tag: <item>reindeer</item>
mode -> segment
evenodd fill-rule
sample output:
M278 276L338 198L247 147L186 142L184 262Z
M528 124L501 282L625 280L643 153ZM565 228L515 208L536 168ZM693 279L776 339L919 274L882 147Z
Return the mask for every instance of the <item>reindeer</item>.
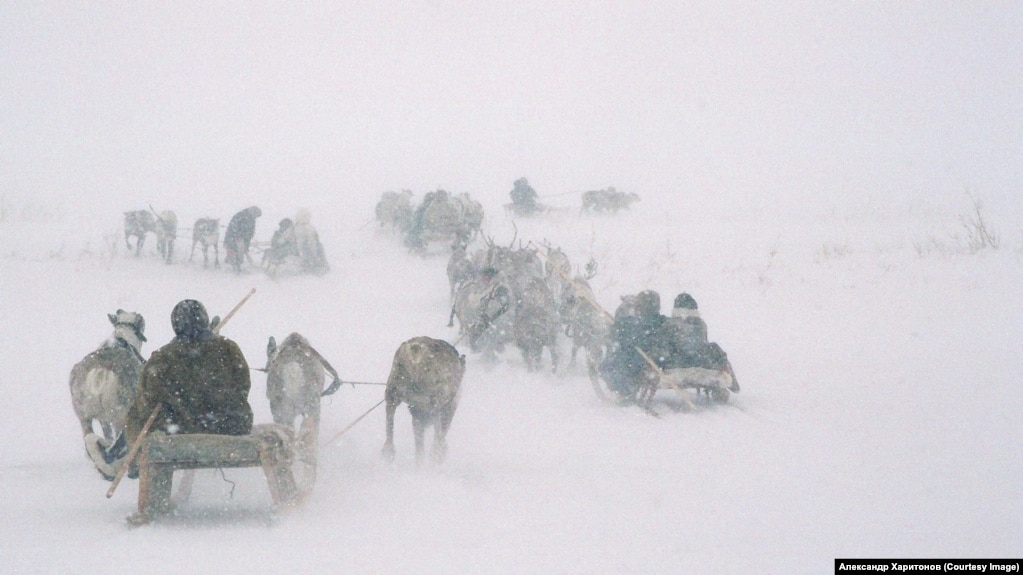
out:
M88 446L89 440L112 444L123 431L128 411L134 401L144 362L139 350L146 339L144 334L145 322L141 314L129 312L120 309L114 314L108 314L108 319L114 327L114 333L100 347L89 354L75 365L70 373L69 384L73 409L80 422L83 435ZM95 423L102 437L96 434Z
M484 218L484 211L482 206L478 201L471 199L468 193L463 193L455 196L455 200L460 204L462 214L463 230L462 234L468 239L474 239L481 231Z
M568 257L561 248L555 248L546 240L541 244L544 249L545 254L543 255L545 280L551 291L554 295L556 303L560 308L562 296L565 290L565 286L571 281L570 276L572 269L571 263Z
M391 230L405 233L411 225L413 212L411 201L414 193L406 189L399 193L391 191L384 192L375 207L375 216L381 227L390 226Z
M559 360L557 337L560 325L556 303L549 287L541 278L534 277L529 280L517 296L513 327L514 340L522 354L528 371L536 371L540 369L542 349L547 347L551 355L552 373L557 371Z
M256 219L263 214L258 206L250 206L235 214L229 222L224 237L225 253L225 261L234 268L235 273L240 273L241 267L246 260L252 265L252 259L249 253L250 245L255 231Z
M588 372L592 377L596 376L597 370L606 353L612 324L612 319L596 302L587 277L575 276L571 283L565 284L560 310L560 315L565 326L565 333L572 341L570 365L575 365L578 350L583 348L586 352Z
M464 241L456 241L452 246L452 252L446 267L446 270L450 285L449 302L453 304L458 289L465 283L474 279L478 276L480 270L467 255L467 247ZM453 316L449 320L448 326L452 327Z
M124 232L127 249L133 249L128 239L133 236L136 237L135 255L139 256L145 240L145 235L150 232L157 232L157 228L156 221L153 214L146 210L136 210L124 212Z
M416 466L422 466L425 452L425 428L434 425L434 439L431 452L434 463L440 463L444 460L447 448L446 437L458 404L459 391L465 368L465 356L459 354L455 347L444 341L423 336L404 341L395 353L385 392L386 408L386 440L381 452L387 460L393 461L395 454L393 438L395 410L403 402L408 404L412 418L416 450Z
M207 218L200 218L194 223L192 237L193 241L189 261L192 261L195 249L197 245L201 245L204 258L203 268L208 268L208 250L211 245L215 253L215 268L219 269L220 265L219 260L219 219Z
M616 213L620 210L624 209L628 209L631 204L639 201L639 196L635 193L626 193L617 191L614 187L610 187L604 190L595 190L584 192L582 199L582 206L581 213L589 212L612 213Z
M177 216L173 211L165 210L156 215L157 221L156 220L155 230L157 237L157 245L158 251L163 259L169 264L173 262L173 249L177 231Z
M266 393L274 422L287 426L295 432L298 461L305 463L306 483L310 486L315 480L317 457L317 443L320 413L320 398L334 393L341 386L341 381L335 369L310 344L306 338L297 333L291 333L278 345L274 337L270 337L267 346L267 362L265 370L267 374ZM324 390L325 372L333 376L332 384ZM296 423L301 416L301 424Z

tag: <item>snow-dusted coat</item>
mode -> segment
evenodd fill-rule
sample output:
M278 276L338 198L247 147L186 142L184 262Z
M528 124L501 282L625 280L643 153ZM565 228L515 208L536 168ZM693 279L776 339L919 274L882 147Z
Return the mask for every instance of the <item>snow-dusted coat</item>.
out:
M672 316L663 323L654 338L654 347L650 354L657 363L664 368L694 366L699 364L697 357L708 342L708 334L707 325L701 317L697 309L676 308L672 310Z
M133 443L156 405L164 404L152 428L169 433L202 433L232 435L243 435L251 432L253 413L247 399L251 384L248 365L238 345L229 339L207 332L194 339L177 338L153 353L143 369L135 402L129 411L126 426L126 438L129 444Z

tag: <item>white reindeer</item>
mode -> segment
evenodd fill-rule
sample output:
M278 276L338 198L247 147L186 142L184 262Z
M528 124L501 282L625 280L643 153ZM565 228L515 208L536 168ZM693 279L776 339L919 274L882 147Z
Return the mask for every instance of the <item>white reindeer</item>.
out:
M114 328L114 334L97 349L78 362L71 371L69 382L73 408L79 420L87 446L90 440L99 441L94 422L102 436L102 442L108 445L114 442L123 431L128 411L134 401L138 383L144 362L139 350L146 339L144 335L145 323L141 314L119 310L114 314L107 315Z
M295 431L298 460L304 464L303 483L309 488L315 480L320 409L320 398L333 393L340 387L341 381L335 369L310 344L306 338L297 333L291 333L278 345L273 337L269 338L267 349L267 392L274 423L286 425ZM332 384L324 390L325 371L333 376Z

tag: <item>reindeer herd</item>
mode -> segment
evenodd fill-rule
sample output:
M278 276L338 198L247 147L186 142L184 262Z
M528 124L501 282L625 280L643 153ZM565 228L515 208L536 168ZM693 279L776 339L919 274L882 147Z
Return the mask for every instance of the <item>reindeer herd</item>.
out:
M508 347L517 349L527 370L535 373L548 365L552 373L560 371L562 341L570 348L569 367L575 366L580 349L584 351L586 371L598 395L607 399L601 368L616 342L612 342L616 316L628 313L629 304L635 296L625 295L614 317L597 303L589 282L597 272L597 262L590 260L582 273L573 273L573 266L566 252L547 241L516 244L517 230L509 245L499 245L482 232L479 215L469 224L464 206L469 195L453 196L442 190L426 194L421 204L413 206L413 193L407 190L383 194L375 210L380 227L402 235L411 252L424 254L426 241L409 241L409 235L446 243L451 247L446 268L449 290L448 328L458 323L457 345L464 344L486 362L495 362ZM729 392L739 391L725 353L716 344L704 342L705 365L666 371L659 366L669 358L648 359L648 382L636 385L633 395L618 399L648 407L657 389L688 388L703 392L714 401L727 401ZM639 200L638 196L611 188L583 192L581 213L615 214ZM446 225L435 225L429 216L432 211L447 213ZM417 228L431 232L416 236Z
M412 253L423 253L430 242L441 242L451 248L446 267L449 289L448 327L454 327L458 321L458 345L463 343L491 363L508 347L517 348L528 371L544 370L545 354L549 357L549 370L555 373L561 368L560 341L567 339L571 347L569 366L576 364L579 349L584 350L588 374L595 377L600 363L604 359L612 318L597 305L589 284L596 271L596 261L587 263L585 275L573 274L573 266L564 250L545 241L516 246L517 232L508 245L501 245L482 233L483 210L468 194L453 195L443 190L428 193L417 207L413 205L414 193L405 189L401 192L384 192L376 206L375 215L381 229L388 229L399 235ZM609 189L583 193L583 210L612 213L625 208L639 197Z

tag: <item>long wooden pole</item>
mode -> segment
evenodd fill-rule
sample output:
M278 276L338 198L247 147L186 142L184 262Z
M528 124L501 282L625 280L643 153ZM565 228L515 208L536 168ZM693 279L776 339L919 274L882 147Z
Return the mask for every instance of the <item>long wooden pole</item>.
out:
M130 449L122 465L118 471L111 485L106 494L106 498L111 498L130 466L146 435L162 408L162 404L158 403L153 410Z
M256 292L256 288L252 288L235 307L230 310L212 330L215 333L219 333L220 330L237 312L251 297Z

